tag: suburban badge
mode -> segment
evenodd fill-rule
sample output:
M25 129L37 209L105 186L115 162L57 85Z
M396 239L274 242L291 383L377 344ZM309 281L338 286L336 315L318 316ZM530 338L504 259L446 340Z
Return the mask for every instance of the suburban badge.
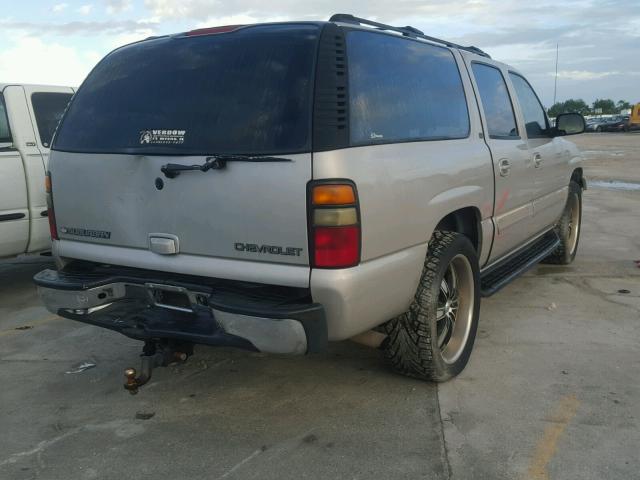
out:
M72 227L61 227L60 232L64 234L70 235L87 237L105 239L110 239L111 233L110 231L107 231L88 229Z

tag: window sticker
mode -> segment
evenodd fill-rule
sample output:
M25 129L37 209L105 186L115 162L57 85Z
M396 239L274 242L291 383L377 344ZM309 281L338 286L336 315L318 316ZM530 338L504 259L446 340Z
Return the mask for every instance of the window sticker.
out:
M166 129L155 129L153 130L142 130L140 133L140 138L139 143L142 145L148 144L161 145L179 145L184 143L186 132L186 130Z

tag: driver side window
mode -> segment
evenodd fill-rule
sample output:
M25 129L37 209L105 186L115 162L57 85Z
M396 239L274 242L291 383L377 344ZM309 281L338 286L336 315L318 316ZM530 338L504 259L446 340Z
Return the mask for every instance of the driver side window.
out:
M548 127L546 114L537 96L530 85L524 78L510 71L509 75L513 84L523 115L528 138L535 138L548 137Z

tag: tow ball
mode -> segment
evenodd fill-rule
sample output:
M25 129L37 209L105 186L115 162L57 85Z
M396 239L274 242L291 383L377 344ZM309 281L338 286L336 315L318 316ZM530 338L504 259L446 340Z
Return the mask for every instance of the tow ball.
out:
M143 348L143 352L140 356L141 360L141 366L139 375L135 368L128 368L124 370L125 380L124 387L130 394L134 395L138 393L139 388L148 382L151 378L153 369L160 366L165 367L173 364L185 362L193 353L193 344L164 341L147 341Z

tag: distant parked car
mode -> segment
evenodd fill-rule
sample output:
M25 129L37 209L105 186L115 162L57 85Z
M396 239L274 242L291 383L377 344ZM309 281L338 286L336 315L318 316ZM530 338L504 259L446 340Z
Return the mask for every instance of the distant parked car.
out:
M587 119L585 129L586 131L597 132L602 132L603 130L602 125L603 125L609 120L605 118L592 118L588 120Z
M617 116L611 118L606 122L601 125L601 130L609 132L616 132L627 131L629 122L629 116Z

